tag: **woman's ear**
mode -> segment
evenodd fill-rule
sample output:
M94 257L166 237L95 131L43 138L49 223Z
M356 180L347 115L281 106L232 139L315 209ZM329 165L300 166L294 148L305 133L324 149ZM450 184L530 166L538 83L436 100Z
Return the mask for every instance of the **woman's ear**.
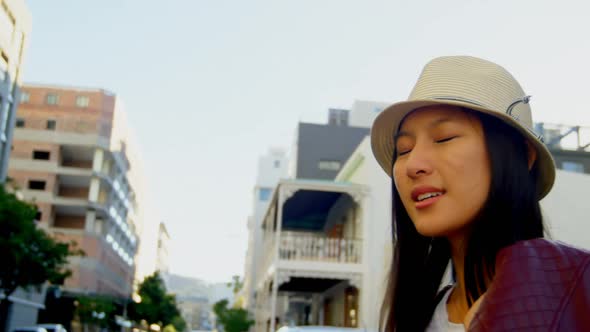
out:
M529 172L532 168L532 167L537 159L537 151L528 140L525 140L525 142L527 146L528 166Z

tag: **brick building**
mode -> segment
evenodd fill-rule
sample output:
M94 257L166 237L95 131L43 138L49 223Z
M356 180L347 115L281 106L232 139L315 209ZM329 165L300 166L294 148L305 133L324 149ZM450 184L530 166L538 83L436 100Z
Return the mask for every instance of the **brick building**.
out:
M85 257L72 257L70 261L73 275L65 281L64 290L65 294L102 294L128 298L132 291L135 268L134 258L138 245L138 237L136 228L135 193L128 179L131 166L127 157L125 138L114 134L118 109L117 96L104 90L34 85L26 85L22 87L21 103L18 109L8 174L23 194L25 199L34 201L40 210L37 216L40 226L46 229L54 236L63 241L74 240L85 253Z

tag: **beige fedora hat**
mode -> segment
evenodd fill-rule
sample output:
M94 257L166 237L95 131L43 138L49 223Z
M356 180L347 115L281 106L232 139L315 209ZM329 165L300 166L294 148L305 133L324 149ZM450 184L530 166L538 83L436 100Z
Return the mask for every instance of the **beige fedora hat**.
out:
M555 177L555 163L542 138L533 131L533 124L529 99L519 84L509 72L497 64L478 58L467 56L448 56L434 59L425 66L407 101L398 102L390 106L377 116L371 130L371 143L373 154L384 171L391 177L393 168L394 138L404 117L415 109L427 106L444 104L464 107L490 115L500 119L520 132L537 150L537 165L539 169L539 176L537 180L538 196L541 200L552 188Z

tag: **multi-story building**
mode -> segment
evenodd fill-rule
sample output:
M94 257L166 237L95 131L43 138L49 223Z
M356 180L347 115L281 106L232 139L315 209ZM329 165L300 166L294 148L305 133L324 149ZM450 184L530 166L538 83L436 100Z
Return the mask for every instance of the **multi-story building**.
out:
M368 302L367 294L360 291L367 269L367 257L369 242L365 240L369 225L364 222L370 210L363 204L367 199L365 186L335 182L335 178L358 145L369 133L370 123L376 114L376 109L382 110L385 104L372 102L356 102L351 110L339 109L329 109L327 124L299 123L290 161L290 179L281 179L273 191L258 228L261 238L258 243L260 253L254 265L256 280L254 295L249 305L250 311L254 313L256 322L255 331L272 331L277 328L277 324L314 325L328 325L352 327L363 326L364 321L360 320L359 306Z
M242 290L242 294L244 301L243 305L249 309L253 309L253 299L257 278L256 273L257 269L257 265L261 258L262 254L262 217L268 206L273 191L280 179L286 177L288 164L286 153L283 149L272 148L267 154L259 158L257 176L253 194L253 213L248 219L248 245L245 262L244 281Z
M134 259L138 242L136 227L137 209L134 190L131 186L128 177L131 166L127 154L128 149L124 135L125 131L117 120L121 111L117 97L108 91L97 89L73 88L44 85L25 85L22 90L14 133L13 149L9 165L9 176L20 189L26 200L34 201L39 211L37 217L40 226L60 241L74 241L86 254L82 257L70 257L70 265L73 275L65 281L62 299L79 294L102 294L129 299L132 289L135 266Z
M7 0L0 2L0 182L4 182L6 178L10 153L12 142L12 136L16 110L17 109L20 92L22 65L31 29L31 14L26 5L24 0Z
M169 257L169 248L170 236L168 232L164 223L160 222L158 228L158 230L156 260L155 268L159 273L167 288L169 287L170 280Z
M170 236L166 228L165 223L161 222L158 229L158 237L156 269L157 270L164 274L169 274L169 248Z

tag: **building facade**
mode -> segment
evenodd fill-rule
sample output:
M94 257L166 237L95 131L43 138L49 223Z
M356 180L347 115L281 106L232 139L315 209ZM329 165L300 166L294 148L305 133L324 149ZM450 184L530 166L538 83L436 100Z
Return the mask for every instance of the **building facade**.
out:
M26 50L31 29L31 14L26 5L24 0L8 0L0 2L0 182L4 182L6 178L8 167L8 162L11 150L13 130L16 110L19 104L22 66Z
M24 0L8 0L0 2L0 183L4 183L7 177L8 165L11 149L15 118L20 93L23 65L31 28L31 14ZM39 310L44 308L45 288L40 292L33 291L29 292L19 289L10 296L12 314L6 327L9 329L36 321Z
M253 192L253 210L252 214L248 219L248 245L246 254L244 276L244 282L241 294L244 302L243 306L252 310L255 287L257 283L256 275L257 265L262 256L262 219L270 201L273 192L279 180L287 176L288 158L285 150L277 148L271 148L267 154L259 158L256 182Z
M131 167L127 154L127 143L122 135L125 131L118 122L119 102L115 95L104 90L35 85L23 86L14 132L13 149L9 165L9 176L22 193L25 200L34 201L39 211L37 217L39 225L60 241L74 241L77 247L86 252L84 257L70 257L70 268L74 274L65 281L62 291L62 298L74 297L81 294L91 295L98 294L128 299L132 291L135 268L135 256L138 245L136 223L138 214L134 190L130 184L128 177Z

